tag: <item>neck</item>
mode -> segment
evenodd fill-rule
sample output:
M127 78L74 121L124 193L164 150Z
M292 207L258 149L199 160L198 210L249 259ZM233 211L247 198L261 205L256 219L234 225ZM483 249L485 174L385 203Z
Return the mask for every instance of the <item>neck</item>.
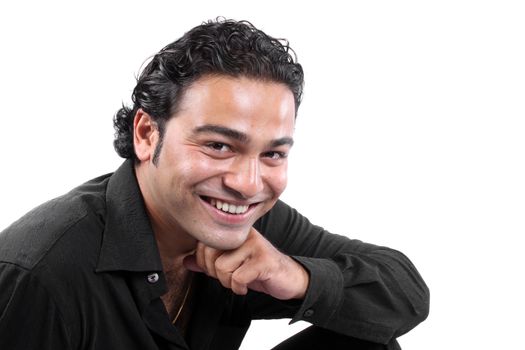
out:
M171 261L175 263L180 261L182 264L182 259L186 256L194 253L197 246L196 240L187 236L186 234L182 235L177 234L177 231L168 232L160 228L156 228L154 223L153 225L153 229L160 255L163 261Z
M143 167L136 166L135 169L138 184L144 200L146 210L151 223L152 227L162 260L175 262L180 261L186 256L194 252L198 242L184 230L178 223L167 220L166 215L162 215L162 210L155 207L153 199L146 182L144 180Z

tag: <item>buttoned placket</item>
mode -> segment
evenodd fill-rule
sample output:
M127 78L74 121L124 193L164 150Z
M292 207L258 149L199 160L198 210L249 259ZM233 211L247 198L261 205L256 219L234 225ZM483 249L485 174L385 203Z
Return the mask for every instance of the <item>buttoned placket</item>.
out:
M182 335L170 321L168 314L160 297L167 292L167 286L163 272L150 272L148 273L136 273L132 280L131 286L138 299L139 307L143 321L150 331L160 337L166 340L168 344L168 349L189 349Z

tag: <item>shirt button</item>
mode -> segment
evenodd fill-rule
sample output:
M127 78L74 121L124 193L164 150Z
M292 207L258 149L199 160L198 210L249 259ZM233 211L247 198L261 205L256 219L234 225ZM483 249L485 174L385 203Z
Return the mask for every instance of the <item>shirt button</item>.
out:
M152 283L156 283L159 279L159 277L158 273L152 273L147 276L147 280L148 282L154 284Z
M304 317L308 318L313 316L314 314L314 310L312 309L308 309L304 312L303 316L304 314Z

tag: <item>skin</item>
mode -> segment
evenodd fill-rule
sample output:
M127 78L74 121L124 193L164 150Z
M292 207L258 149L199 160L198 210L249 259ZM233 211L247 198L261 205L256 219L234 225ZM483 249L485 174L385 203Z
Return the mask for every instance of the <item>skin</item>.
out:
M295 118L295 106L292 92L283 84L241 77L207 76L198 80L188 88L182 98L179 110L166 124L164 138L157 163L153 164L153 156L159 140L158 128L150 115L141 110L137 112L134 122L134 146L139 161L136 167L137 178L159 247L165 270L174 272L182 279L188 271L201 272L218 279L223 285L238 294L246 294L249 289L260 291L281 299L304 298L309 278L304 268L294 260L280 252L252 227L255 221L271 209L285 188L287 180L287 156L292 146ZM246 213L236 214L225 213L214 206L214 199L240 206L248 206ZM170 294L181 294L175 288Z

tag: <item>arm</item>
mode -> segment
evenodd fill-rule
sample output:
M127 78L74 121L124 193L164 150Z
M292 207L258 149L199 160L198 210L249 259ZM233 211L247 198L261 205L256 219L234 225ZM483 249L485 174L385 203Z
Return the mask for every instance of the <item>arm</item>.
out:
M401 253L391 249L368 244L341 236L332 234L317 226L313 225L296 211L282 202L278 202L272 210L259 221L255 227L275 246L288 255L292 256L306 268L310 276L308 292L293 316L292 321L302 320L346 335L379 343L386 343L407 332L428 316L429 298L428 288L411 262ZM275 317L273 307L279 306L259 294L250 301L254 318Z
M26 270L13 264L0 262L0 349L50 349L70 349L67 329L55 304L45 288Z

